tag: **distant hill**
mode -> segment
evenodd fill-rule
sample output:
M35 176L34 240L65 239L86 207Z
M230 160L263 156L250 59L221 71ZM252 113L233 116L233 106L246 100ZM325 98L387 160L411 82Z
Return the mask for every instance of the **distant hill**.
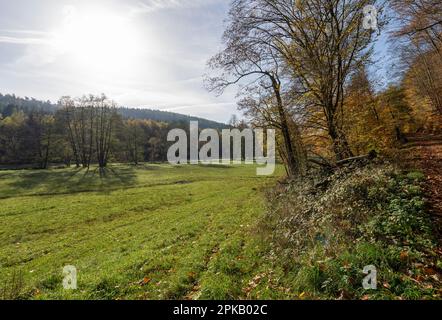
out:
M8 94L3 96L0 92L0 112L4 117L9 116L15 111L22 111L26 113L37 110L42 111L46 113L53 113L57 110L57 106L53 104L49 101L42 101L27 97L23 98Z
M201 118L175 113L149 109L133 108L119 107L117 110L120 115L124 118L129 119L151 120L159 122L171 123L195 121L199 121L200 128L208 128L221 129L229 127L225 124ZM0 114L4 116L4 117L9 116L16 110L20 110L26 113L34 111L41 111L47 113L55 113L59 107L49 101L42 101L27 97L23 98L8 94L3 96L0 92Z
M156 110L136 108L129 108L119 107L118 111L124 118L131 119L136 119L151 120L159 122L173 123L180 122L199 121L199 128L207 128L220 129L227 128L229 127L225 124L197 117L179 114L177 113Z

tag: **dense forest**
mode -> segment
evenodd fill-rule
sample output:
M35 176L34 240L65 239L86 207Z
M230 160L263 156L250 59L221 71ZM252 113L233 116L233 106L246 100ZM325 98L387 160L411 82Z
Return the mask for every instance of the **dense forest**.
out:
M104 167L110 159L117 162L133 163L144 162L163 162L167 160L167 134L171 129L180 128L188 130L189 121L198 121L200 128L225 128L227 125L204 119L167 112L144 109L135 109L119 107L104 96L86 96L78 99L62 98L57 105L30 98L20 98L13 95L0 95L0 164L8 166L46 168L51 164L61 164L88 167L92 164L98 164Z
M221 123L201 118L165 111L155 110L143 108L116 107L116 112L125 119L152 120L155 121L168 123L181 122L198 121L201 128L224 128L227 126ZM0 94L0 113L3 118L11 115L17 111L22 111L26 113L30 113L34 111L40 111L46 113L50 113L54 114L60 107L60 106L49 101L46 102L27 97L23 98L8 94L4 95Z

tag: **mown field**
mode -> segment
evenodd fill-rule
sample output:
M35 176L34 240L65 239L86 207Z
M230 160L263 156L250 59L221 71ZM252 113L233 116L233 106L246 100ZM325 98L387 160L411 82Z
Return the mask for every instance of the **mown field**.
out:
M240 298L244 293L244 289L255 275L263 254L262 243L256 236L255 224L265 212L264 189L274 184L282 169L274 177L257 177L254 166L178 166L146 165L137 166L111 166L102 179L96 170L65 169L44 171L0 171L0 298L49 299L217 299ZM74 265L78 270L78 290L71 291L62 288L62 270L65 265Z

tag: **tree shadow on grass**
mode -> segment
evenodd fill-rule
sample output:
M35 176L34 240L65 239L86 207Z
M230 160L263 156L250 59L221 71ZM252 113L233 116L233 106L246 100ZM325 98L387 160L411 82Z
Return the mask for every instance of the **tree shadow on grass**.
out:
M233 167L232 165L218 164L198 164L199 167L205 168L209 168L226 169L232 169Z
M137 165L128 165L131 167L135 168L139 170L152 171L157 171L163 169L163 168L159 166L165 163L141 163Z
M234 167L230 165L220 164L206 164L200 163L198 164L181 164L173 165L172 168L177 169L183 169L185 170L193 167L206 168L226 169L231 169Z
M136 168L128 166L123 167L94 168L86 169L81 168L58 170L47 170L24 172L20 173L12 182L8 184L8 188L15 190L13 196L36 194L46 195L47 194L59 194L80 192L93 191L109 191L130 186L135 184L137 180Z
M16 175L15 179L8 185L13 189L18 190L28 190L35 189L44 184L48 186L54 187L58 186L62 184L67 184L72 183L73 180L77 180L76 177L83 169L77 168L75 169L61 170L57 171L51 170L30 170L22 171L14 173Z

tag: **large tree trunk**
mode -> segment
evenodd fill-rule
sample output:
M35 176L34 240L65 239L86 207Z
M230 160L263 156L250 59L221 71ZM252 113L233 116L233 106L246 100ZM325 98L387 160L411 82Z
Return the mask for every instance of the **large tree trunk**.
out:
M284 108L280 92L280 85L274 77L271 77L274 92L276 97L279 116L281 125L281 129L283 136L286 152L286 158L288 175L292 177L301 174L300 166L300 162L296 155L294 148L295 145L292 142L292 138L291 136L287 119L287 114Z
M332 141L333 145L333 151L335 154L337 161L344 160L342 159L350 158L354 156L352 152L347 139L345 135L341 130L337 129L335 125L331 124L330 126L329 124L329 135Z

